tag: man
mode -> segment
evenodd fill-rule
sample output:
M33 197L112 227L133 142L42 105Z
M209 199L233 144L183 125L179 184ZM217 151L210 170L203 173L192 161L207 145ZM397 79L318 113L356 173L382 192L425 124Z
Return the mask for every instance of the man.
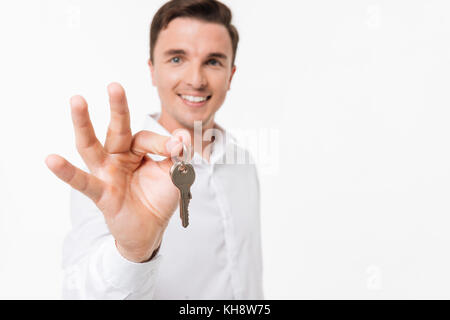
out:
M263 299L259 203L259 184L255 166L223 163L229 150L242 151L234 140L210 139L198 145L198 133L194 131L194 122L201 122L203 131L213 130L227 137L226 131L214 122L214 117L224 101L236 69L234 64L239 36L231 21L231 10L216 0L173 0L165 4L155 15L151 26L149 64L153 85L157 87L161 102L161 113L145 118L144 129L132 137L127 100L123 89L117 82L107 86L110 99L111 118L104 147L97 139L90 121L86 101L80 96L71 97L71 107L77 148L90 173L77 168L60 156L50 155L46 160L47 165L54 174L72 187L71 210L73 229L65 240L63 265L65 272L63 298L88 299ZM187 229L182 228L178 212L179 192L172 182L169 172L173 163L172 156L182 151L182 144L195 147L192 161L197 178L191 189L192 197L189 207L190 224Z

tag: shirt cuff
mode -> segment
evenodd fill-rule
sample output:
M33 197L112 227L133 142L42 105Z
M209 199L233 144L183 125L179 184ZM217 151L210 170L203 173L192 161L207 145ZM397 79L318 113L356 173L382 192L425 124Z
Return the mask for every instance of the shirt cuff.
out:
M108 282L116 288L132 292L138 291L143 286L147 284L153 286L156 280L157 274L162 256L158 253L154 258L147 262L143 263L134 263L124 258L118 251L113 237L109 237L102 245L100 252L104 252L101 261L102 268L105 279Z

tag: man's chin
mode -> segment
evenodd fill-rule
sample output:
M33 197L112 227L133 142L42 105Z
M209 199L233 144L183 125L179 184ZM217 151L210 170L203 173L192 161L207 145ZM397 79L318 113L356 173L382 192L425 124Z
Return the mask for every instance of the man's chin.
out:
M178 122L181 124L186 128L191 129L193 130L195 125L199 126L200 124L202 128L204 126L205 126L211 121L212 117L211 115L202 115L185 113L180 116Z

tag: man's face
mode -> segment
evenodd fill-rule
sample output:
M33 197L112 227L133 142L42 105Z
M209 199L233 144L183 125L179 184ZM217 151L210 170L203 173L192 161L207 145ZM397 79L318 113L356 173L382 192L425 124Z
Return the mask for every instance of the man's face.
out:
M215 114L224 102L227 92L230 88L231 81L236 69L232 64L232 57L233 53L231 39L226 28L219 24L205 22L195 19L181 17L173 20L169 23L168 27L160 32L154 50L154 63L149 62L153 85L157 87L161 102L163 111L185 128L194 128L194 121L202 121L204 126L211 124ZM200 101L206 97L207 101Z

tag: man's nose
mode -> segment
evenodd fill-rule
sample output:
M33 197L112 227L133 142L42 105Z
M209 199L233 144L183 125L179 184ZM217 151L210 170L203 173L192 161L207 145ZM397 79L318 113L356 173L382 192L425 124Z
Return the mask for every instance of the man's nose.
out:
M190 68L188 68L187 73L185 77L185 82L186 80L187 84L196 89L201 89L207 86L207 80L203 70L202 71L202 67L197 65L194 65Z

